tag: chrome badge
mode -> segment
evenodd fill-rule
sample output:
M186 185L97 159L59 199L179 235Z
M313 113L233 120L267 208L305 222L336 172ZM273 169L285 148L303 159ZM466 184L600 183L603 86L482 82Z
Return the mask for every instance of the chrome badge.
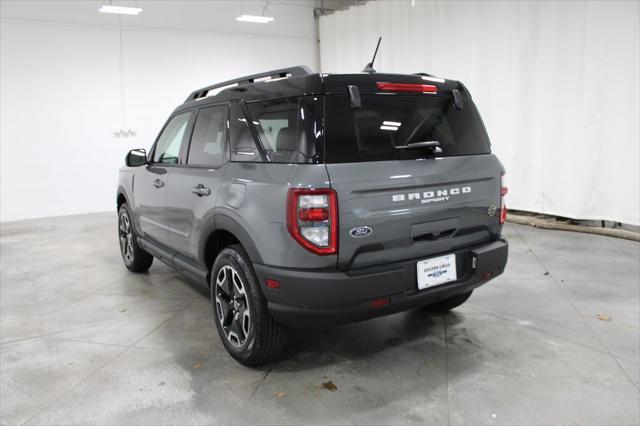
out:
M497 207L493 204L489 206L487 210L487 214L491 217L495 216L495 215L497 211Z
M354 238L360 238L365 237L371 234L372 232L373 231L371 227L367 226L361 226L353 228L349 231L350 236Z

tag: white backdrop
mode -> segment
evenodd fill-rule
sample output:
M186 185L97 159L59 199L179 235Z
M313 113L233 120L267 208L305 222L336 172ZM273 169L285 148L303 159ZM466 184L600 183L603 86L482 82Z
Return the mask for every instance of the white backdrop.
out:
M168 115L196 88L248 74L302 63L317 69L317 44L312 2L282 2L268 6L266 13L276 18L275 23L267 25L239 23L234 18L242 13L262 14L264 2L152 2L138 1L144 11L138 17L122 17L97 13L102 1L10 2L1 1L2 16L0 39L0 217L2 221L39 217L114 210L118 170L123 165L126 152L132 148L149 148ZM114 130L134 129L136 136L114 137Z
M640 133L639 2L635 1L497 1L416 1L413 7L410 0L379 1L320 18L321 66L322 72L359 72L370 59L378 36L384 36L375 66L378 71L406 73L423 72L464 81L477 103L492 141L493 149L507 168L508 207L581 219L605 219L640 225Z

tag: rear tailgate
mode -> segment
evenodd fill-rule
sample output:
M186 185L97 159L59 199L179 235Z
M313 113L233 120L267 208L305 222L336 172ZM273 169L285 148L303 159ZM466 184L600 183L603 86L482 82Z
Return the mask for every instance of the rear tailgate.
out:
M492 154L474 156L368 163L327 164L331 185L337 192L339 211L339 249L338 268L348 269L416 258L423 258L492 240L500 232L499 217L501 164Z
M339 211L339 248L338 267L344 270L410 259L423 259L495 239L500 232L500 192L502 165L491 152L488 137L476 108L464 86L448 82L420 93L406 94L406 90L426 90L424 85L402 83L398 89L391 83L377 83L384 93L377 93L375 88L361 84L363 93L357 107L349 96L339 94L325 95L325 161L332 188L337 191ZM454 94L463 100L455 103ZM375 76L388 80L392 76Z

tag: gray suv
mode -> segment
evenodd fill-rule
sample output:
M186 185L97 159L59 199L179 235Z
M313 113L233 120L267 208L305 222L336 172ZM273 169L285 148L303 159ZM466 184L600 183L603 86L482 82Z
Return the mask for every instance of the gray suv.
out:
M475 288L504 272L509 246L500 234L506 218L502 165L491 152L488 137L471 95L462 83L425 74L406 75L377 73L319 74L300 66L249 76L196 90L172 113L148 154L142 149L130 151L120 172L117 199L120 248L126 267L135 272L145 272L156 258L209 288L217 329L228 352L246 366L273 362L282 353L289 328L353 322L416 308L442 313L465 302Z

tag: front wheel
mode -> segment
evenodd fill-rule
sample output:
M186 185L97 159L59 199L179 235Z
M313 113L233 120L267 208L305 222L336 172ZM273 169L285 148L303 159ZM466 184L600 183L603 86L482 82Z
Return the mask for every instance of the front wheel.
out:
M211 273L210 292L216 325L223 344L232 357L244 365L253 366L271 363L279 358L284 348L286 337L285 329L275 322L268 311L266 301L258 284L258 280L252 267L251 262L241 245L236 244L223 249L215 260Z
M461 305L468 300L472 293L472 290L464 293L458 294L448 298L432 304L424 306L422 309L430 312L439 313L445 313Z
M137 240L137 235L133 226L127 203L121 205L118 212L118 231L121 254L125 265L128 269L134 272L144 272L149 269L153 261L153 256L139 246Z

